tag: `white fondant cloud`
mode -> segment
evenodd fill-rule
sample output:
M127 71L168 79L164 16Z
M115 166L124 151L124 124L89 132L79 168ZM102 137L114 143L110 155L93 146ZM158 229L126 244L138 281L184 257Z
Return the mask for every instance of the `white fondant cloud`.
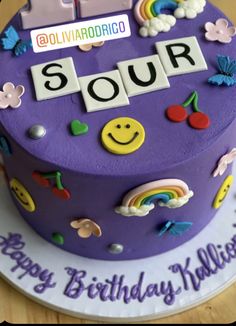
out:
M153 37L157 36L160 32L166 32L170 31L171 27L173 27L176 23L176 18L174 17L175 16L162 14L158 16L144 22L143 26L140 28L139 32L142 37Z
M155 208L155 205L153 204L149 205L144 205L139 208L134 207L121 206L116 208L115 211L117 213L127 217L134 216L142 217L148 215L151 210Z
M198 14L203 12L206 4L206 0L187 0L182 3L181 2L176 10L175 9L174 16L178 19L185 18L189 19L193 19L197 17Z
M174 208L179 208L183 206L188 203L189 199L192 197L193 197L194 194L191 190L186 196L176 199L172 199L166 203L160 202L162 201L158 202L159 206L163 207Z

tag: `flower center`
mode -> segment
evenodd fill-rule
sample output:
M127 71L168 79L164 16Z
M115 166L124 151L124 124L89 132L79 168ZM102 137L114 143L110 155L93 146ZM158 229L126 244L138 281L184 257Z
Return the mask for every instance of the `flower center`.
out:
M12 94L11 93L7 93L9 94L6 94L5 98L10 99L12 98Z
M218 34L222 35L223 33L224 35L224 31L222 30L218 30L217 33Z

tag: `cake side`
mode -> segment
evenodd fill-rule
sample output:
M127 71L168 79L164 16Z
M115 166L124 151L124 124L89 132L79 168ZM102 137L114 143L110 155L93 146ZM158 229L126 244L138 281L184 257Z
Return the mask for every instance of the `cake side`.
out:
M232 182L231 173L235 142L235 109L232 104L236 99L236 95L232 87L217 87L208 83L208 79L217 73L216 54L233 57L236 47L235 40L226 45L206 41L203 29L206 22L213 21L225 16L208 3L205 11L192 21L180 20L170 32L160 34L153 38L141 39L132 11L128 13L133 34L131 38L107 42L103 46L84 53L75 48L65 49L15 58L9 52L1 51L2 84L6 83L6 77L16 85L24 85L26 91L19 109L0 111L2 150L6 150L4 160L12 194L21 214L37 233L47 240L66 250L85 257L110 260L124 260L142 258L162 253L183 244L201 231L211 220L223 202ZM33 82L38 83L37 68L32 78L30 68L39 64L54 62L61 65L61 59L71 58L65 62L70 66L74 64L83 93L83 78L96 74L104 74L108 71L117 71L117 65L127 60L157 56L158 42L186 38L195 37L208 67L200 70L163 79L166 89L159 89L137 96L129 96L120 107L91 113L86 112L86 103L80 92L37 102ZM134 120L142 126L143 138L133 152L129 139L126 144L129 153L116 153L100 135L111 120L123 118ZM113 137L116 143L115 150L124 145L122 137L132 127L132 123L114 124L112 131L106 133L109 139ZM186 120L175 124L165 112L175 105L186 111ZM192 119L194 114L201 113L211 121L203 120L203 130L198 130L200 120ZM33 131L35 140L29 132L36 123L42 127ZM19 20L16 16L12 23L19 28ZM27 39L29 31L21 32L22 38Z

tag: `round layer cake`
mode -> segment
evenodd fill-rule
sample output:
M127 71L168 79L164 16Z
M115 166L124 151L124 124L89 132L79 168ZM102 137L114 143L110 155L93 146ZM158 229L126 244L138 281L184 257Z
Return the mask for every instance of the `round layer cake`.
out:
M214 22L225 16L208 2L204 11L194 19L178 19L176 25L167 33L160 33L155 37L141 38L133 10L122 12L129 15L132 37L105 42L103 46L84 52L75 47L35 54L31 49L22 56L17 57L10 51L0 50L0 87L8 82L24 86L25 92L21 98L22 102L19 108L0 110L1 147L12 196L22 216L40 236L65 250L84 257L108 260L128 260L142 258L163 253L187 242L209 224L223 200L231 182L231 164L226 165L222 174L216 171L219 160L224 155L231 152L236 144L236 93L233 87L217 86L208 83L208 79L218 73L217 55L234 57L236 50L236 40L226 44L206 40L204 27L207 22ZM195 36L209 69L168 77L170 87L129 97L129 104L105 110L86 111L86 102L80 92L41 101L37 101L34 84L40 76L32 78L31 67L36 65L72 57L78 78L117 70L117 63L158 54L154 43ZM129 153L115 153L101 138L102 131L109 121L124 117L130 120L121 119L122 123L115 123L113 127L118 129L133 128L129 121L136 120L142 127L144 132L142 142ZM168 119L166 109L184 103L192 94L198 94L199 109L211 120L203 123L203 129L196 129L188 116L193 114L194 97L184 114L185 118L181 123L173 122L180 117L175 111L173 120ZM16 16L10 23L18 32L22 40L30 39L30 31L21 30L20 16ZM229 184L224 184L223 194L216 196L226 177ZM35 124L42 127L30 130ZM203 122L197 118L197 126Z

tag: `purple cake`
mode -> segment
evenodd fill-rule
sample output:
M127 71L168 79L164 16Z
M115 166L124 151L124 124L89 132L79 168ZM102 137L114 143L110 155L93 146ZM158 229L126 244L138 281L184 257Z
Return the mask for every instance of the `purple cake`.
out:
M225 16L209 3L196 16L180 19L165 33L150 28L152 19L146 20L139 31L139 5L146 1L134 1L132 9L120 12L129 16L132 37L108 41L103 46L95 47L86 52L74 47L34 54L31 48L20 57L2 47L0 54L0 86L3 91L0 96L0 146L13 199L21 215L37 234L62 249L80 256L105 260L131 260L157 255L182 245L195 236L214 218L233 181L231 164L235 156L236 138L236 95L232 68L228 74L217 66L223 61L235 66L236 40L213 39L213 23ZM206 64L192 71L172 74L166 66L165 54L158 56L159 45L166 41L194 37ZM75 89L69 93L47 98L38 85L43 77L38 73L37 65L55 62L60 65L60 59L73 58L66 60L72 70L74 65L78 80L74 80ZM84 94L89 87L86 83L87 76L112 72L123 82L121 104L108 107L102 106L98 102L97 110ZM159 76L153 70L154 64L148 64L150 79L142 79L134 60L128 71L139 90L138 95L122 73L122 62L150 56L154 57L161 70L164 86L141 92L140 88L150 87ZM22 40L30 40L30 30L22 30L21 18L18 14L9 24L18 32ZM98 81L111 84L116 92L115 84L111 82L112 77L103 80L100 74L90 85L90 96L100 91L92 87ZM186 50L185 57L178 59L179 54L169 47L173 64L191 61ZM11 82L14 86L23 85L26 92L20 87L16 88L21 101L11 104ZM63 84L63 76L48 71L50 67L43 69L49 86L55 76ZM175 10L179 2L168 0L170 6L163 9ZM161 1L153 1L152 13L158 12ZM180 18L185 9L177 8L176 17ZM10 104L5 109L4 104L8 99ZM100 17L109 17L110 12Z

